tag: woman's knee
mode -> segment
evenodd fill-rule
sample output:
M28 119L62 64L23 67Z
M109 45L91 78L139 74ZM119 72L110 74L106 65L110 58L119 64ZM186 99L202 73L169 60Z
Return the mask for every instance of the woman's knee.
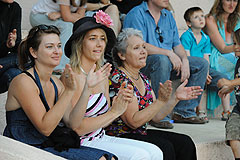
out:
M113 5L110 5L106 10L105 9L106 13L110 14L114 14L119 16L119 11L117 6L112 4Z

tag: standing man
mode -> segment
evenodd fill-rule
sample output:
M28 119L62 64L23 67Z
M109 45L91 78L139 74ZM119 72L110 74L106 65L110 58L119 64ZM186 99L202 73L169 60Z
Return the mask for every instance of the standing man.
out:
M141 71L150 78L155 95L158 97L158 90L160 81L163 83L167 80L172 79L176 79L180 78L182 83L186 79L188 79L188 86L201 86L202 89L205 83L208 70L208 62L202 58L194 57L188 57L182 45L181 44L176 23L172 15L172 13L165 9L169 4L169 0L146 0L134 8L129 12L125 18L124 24L123 28L134 28L142 31L144 39L146 43L146 48L148 52L147 64L145 68ZM198 99L185 101L181 101L175 106L173 115L172 119L173 119L175 123L181 123L202 124L206 123L203 120L196 116L195 109L198 105L200 101L201 97L200 95ZM152 122L152 125L159 128L166 128L170 129L174 127L170 122L170 116L166 116L164 120Z
M13 78L21 72L18 68L17 63L17 53L18 45L20 44L21 40L21 8L18 3L13 0L0 0L0 85L1 83L0 89L0 93L6 92L10 83Z

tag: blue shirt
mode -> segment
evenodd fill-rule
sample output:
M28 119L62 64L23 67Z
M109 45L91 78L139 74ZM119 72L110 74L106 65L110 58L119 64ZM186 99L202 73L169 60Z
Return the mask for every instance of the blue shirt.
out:
M148 8L147 2L142 2L141 4L133 8L126 16L124 21L123 28L134 28L139 30L142 31L143 35L144 41L155 46L166 49L170 50L174 47L180 44L180 39L178 33L178 31L175 20L172 15L172 13L165 9L161 10L161 15L157 25L156 25L153 17L150 12ZM161 43L159 39L159 35L156 30L157 26L163 38L163 43Z
M186 51L189 51L191 56L199 57L203 58L204 56L204 54L206 54L210 55L211 53L211 45L209 36L204 33L205 32L201 31L202 37L199 43L197 45L197 42L191 29L190 28L185 32L183 33L180 39L183 46Z

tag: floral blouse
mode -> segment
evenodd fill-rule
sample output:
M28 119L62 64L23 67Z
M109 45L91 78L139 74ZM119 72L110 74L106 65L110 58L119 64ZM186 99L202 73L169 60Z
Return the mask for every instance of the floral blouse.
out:
M138 101L139 106L139 110L141 110L147 107L153 102L152 89L148 80L146 76L141 73L140 72L140 77L143 79L145 87L145 94L142 96L134 84L124 72L119 69L116 68L112 73L109 79L110 79L109 83L110 88L109 89L109 93L111 101L112 101L113 97L116 96L120 88L121 84L125 81L126 81L133 86L134 90L134 96L136 96ZM105 128L106 134L107 134L111 136L119 136L126 133L131 133L145 135L147 134L147 123L144 125L134 130L125 124L125 123L120 117L113 122L112 123L112 124Z

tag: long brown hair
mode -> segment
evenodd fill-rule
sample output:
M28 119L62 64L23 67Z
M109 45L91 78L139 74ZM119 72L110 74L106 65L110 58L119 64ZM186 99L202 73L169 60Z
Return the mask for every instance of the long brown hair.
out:
M212 8L211 8L210 12L208 16L214 16L217 22L218 20L222 28L223 18L222 16L225 11L224 12L222 0L215 0L215 1ZM227 21L227 28L226 28L229 33L233 32L239 18L240 7L239 6L240 0L238 0L238 3L233 13L230 14Z

